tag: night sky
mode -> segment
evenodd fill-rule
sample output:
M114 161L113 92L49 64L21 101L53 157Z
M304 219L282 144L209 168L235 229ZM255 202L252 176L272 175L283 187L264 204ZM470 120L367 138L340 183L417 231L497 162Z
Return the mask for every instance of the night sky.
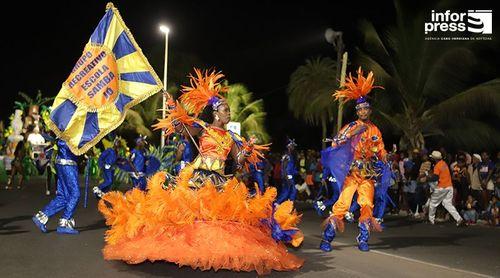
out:
M257 98L263 98L268 115L267 127L279 147L287 134L296 138L300 146L320 147L321 128L309 126L293 118L287 107L286 88L291 73L308 58L312 58L320 55L334 58L336 54L332 46L325 41L324 32L328 27L344 31L344 41L348 49L356 45L358 37L356 23L361 18L366 18L379 26L390 25L394 19L393 1L372 1L364 3L360 1L305 1L293 4L273 1L224 1L114 1L128 27L159 76L163 77L163 35L157 30L160 23L168 24L171 30L169 74L176 76L186 76L189 70L175 67L180 64L190 64L201 67L213 67L222 71L231 83L241 82L247 85ZM9 19L4 15L10 11L4 8L2 50L2 74L1 90L4 97L1 103L1 117L7 125L18 90L34 95L39 88L47 97L56 95L105 11L106 1L68 1L57 4L47 1L32 3L18 1L18 5L9 10L20 18L15 20Z

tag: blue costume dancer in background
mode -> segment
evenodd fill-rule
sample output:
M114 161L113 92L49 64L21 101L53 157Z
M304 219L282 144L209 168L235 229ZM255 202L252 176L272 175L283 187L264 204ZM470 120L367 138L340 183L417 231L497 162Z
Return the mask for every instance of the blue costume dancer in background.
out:
M114 180L115 165L116 165L118 157L118 153L120 146L119 140L115 140L113 148L109 148L102 152L98 160L98 165L102 170L104 181L98 186L93 187L93 191L94 195L98 198L102 198L105 193L109 191Z
M321 151L321 161L323 169L322 178L322 185L319 190L317 195L316 200L313 206L319 215L322 216L326 209L332 206L337 200L340 194L341 186L338 185L336 177L338 176L342 176L342 179L346 177L342 174L344 173L339 173L338 169L333 169L329 167L333 166L328 161L332 161L333 149L331 146Z
M136 146L131 152L130 159L125 161L121 160L118 165L121 169L129 173L134 187L144 191L146 190L147 186L146 176L152 175L157 172L161 165L161 163L156 157L152 156L146 156L144 150L146 143L146 137L139 136L136 140Z
M75 210L80 196L78 175L77 156L70 151L65 141L59 139L57 140L58 152L55 165L56 165L57 175L57 193L55 198L42 210L37 213L32 219L33 221L42 232L46 233L47 231L46 224L50 217L62 210L64 210L63 214L59 221L57 232L61 234L76 234L80 233L75 229L74 230L75 223L73 216Z
M297 145L293 139L289 139L287 145L287 153L282 157L281 162L281 166L282 185L282 189L276 202L276 203L280 204L287 200L295 201L297 193L297 190L295 186L294 176L297 174L297 169L295 165L294 150Z
M266 162L267 161L263 160L258 162L257 163L256 165L252 164L250 164L249 168L252 180L255 183L257 183L259 190L261 194L265 192L265 186L264 173L266 166Z
M175 168L175 173L177 174L189 163L193 161L194 155L192 147L190 143L183 135L177 148L176 159L176 161L179 161Z
M124 165L123 169L129 172L131 178L133 183L133 186L141 190L145 191L147 184L145 174L144 172L145 168L145 162L146 162L145 158L144 149L146 142L145 137L142 136L136 139L136 146L131 152L129 163Z

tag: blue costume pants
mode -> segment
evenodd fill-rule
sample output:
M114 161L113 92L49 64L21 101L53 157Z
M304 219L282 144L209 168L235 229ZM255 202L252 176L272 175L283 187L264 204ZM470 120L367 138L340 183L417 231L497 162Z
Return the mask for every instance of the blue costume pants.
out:
M63 212L62 218L67 220L72 219L75 210L79 200L80 194L78 176L78 170L77 166L71 165L62 165L56 164L57 176L57 196L42 210L49 218L55 214L64 209L64 214Z
M295 201L297 193L297 189L296 189L294 180L295 179L291 178L292 179L286 178L283 183L283 185L281 193L276 202L280 204L285 201L288 200Z
M135 178L131 178L133 183L133 185L135 188L139 188L140 190L145 191L147 186L147 182L145 177L141 177L137 179Z
M104 169L103 174L104 181L98 186L101 191L106 192L108 191L113 183L114 173L114 169Z
M259 172L252 174L253 180L256 184L257 182L258 187L260 192L263 193L265 192L264 175L263 173Z
M329 206L333 206L334 203L338 200L340 193L339 189L336 183L337 182L326 181L326 188L325 186L321 186L317 196L317 200L318 199L322 196L324 196L323 204L328 207ZM331 194L331 198L325 199L327 198L329 194Z

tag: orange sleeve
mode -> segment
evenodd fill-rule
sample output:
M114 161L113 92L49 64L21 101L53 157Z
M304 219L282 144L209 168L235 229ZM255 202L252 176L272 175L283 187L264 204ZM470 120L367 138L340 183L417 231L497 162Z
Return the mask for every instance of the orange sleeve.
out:
M433 171L435 175L439 175L440 173L440 163L436 163L435 167L434 165L434 169Z
M385 149L385 146L383 140L382 135L379 129L377 127L377 135L380 139L379 141L378 139L377 149L379 150L377 155L380 160L381 160L386 156L387 152Z
M358 124L357 122L352 122L348 124L342 127L342 128L334 138L333 137L332 147L335 147L344 144L346 141L352 137L352 130L354 130Z

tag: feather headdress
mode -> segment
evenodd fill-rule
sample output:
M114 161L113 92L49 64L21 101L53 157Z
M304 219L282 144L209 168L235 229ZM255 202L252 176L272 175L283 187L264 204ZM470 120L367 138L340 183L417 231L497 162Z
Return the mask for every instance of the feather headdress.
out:
M384 88L380 86L373 86L374 80L373 73L371 70L365 78L360 66L357 71L357 77L353 77L350 72L345 84L345 88L341 90L337 90L333 95L335 99L345 103L350 100L356 100L357 102L356 108L358 109L362 107L370 107L365 97L370 93L373 88Z
M222 73L213 71L209 72L208 70L202 71L195 68L195 76L189 74L190 82L190 86L183 86L182 89L183 93L180 98L181 102L193 113L197 115L202 112L206 105L211 104L215 111L221 103L222 104L223 97L220 93L227 91L227 87L223 86L219 80L225 76Z

